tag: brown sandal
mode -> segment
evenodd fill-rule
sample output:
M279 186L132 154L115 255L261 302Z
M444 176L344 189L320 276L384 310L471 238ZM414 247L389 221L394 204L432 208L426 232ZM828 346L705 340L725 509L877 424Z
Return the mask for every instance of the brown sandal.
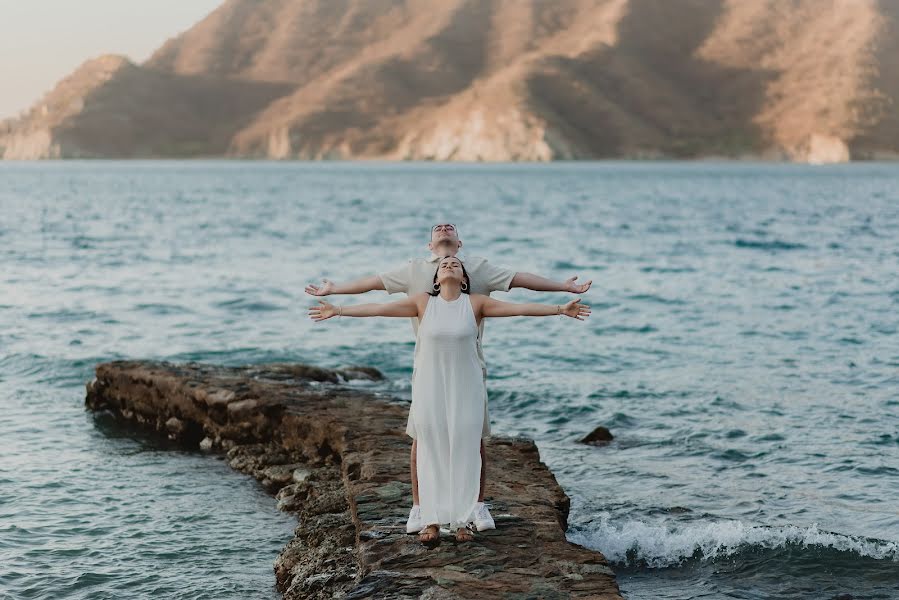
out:
M419 533L419 541L424 544L432 544L439 539L439 528L437 524L433 524L425 527Z
M464 528L459 528L456 530L455 537L457 542L466 542L474 540L474 530L471 524L467 524Z

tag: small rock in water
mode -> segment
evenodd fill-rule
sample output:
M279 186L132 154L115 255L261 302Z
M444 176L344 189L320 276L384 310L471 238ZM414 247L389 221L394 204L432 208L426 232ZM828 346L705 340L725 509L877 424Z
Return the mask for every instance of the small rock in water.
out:
M596 445L603 445L615 439L607 427L599 426L586 436L578 441L581 443Z
M199 445L200 449L206 451L211 450L213 446L213 440L208 437L204 437L201 441Z

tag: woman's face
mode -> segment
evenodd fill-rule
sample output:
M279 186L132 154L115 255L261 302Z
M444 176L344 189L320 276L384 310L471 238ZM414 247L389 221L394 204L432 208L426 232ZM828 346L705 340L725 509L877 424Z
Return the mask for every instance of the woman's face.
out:
M445 281L455 281L461 283L463 279L462 263L458 258L452 257L441 259L438 267L437 276L438 283L441 283Z

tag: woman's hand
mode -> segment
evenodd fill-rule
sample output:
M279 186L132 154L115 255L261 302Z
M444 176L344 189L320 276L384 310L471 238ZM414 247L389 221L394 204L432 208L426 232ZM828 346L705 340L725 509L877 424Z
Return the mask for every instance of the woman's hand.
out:
M590 315L591 311L589 306L580 304L581 298L577 298L561 306L561 314L580 320L583 320Z
M314 306L310 307L308 312L311 319L316 322L328 319L339 314L339 308L322 300L319 301L320 306Z

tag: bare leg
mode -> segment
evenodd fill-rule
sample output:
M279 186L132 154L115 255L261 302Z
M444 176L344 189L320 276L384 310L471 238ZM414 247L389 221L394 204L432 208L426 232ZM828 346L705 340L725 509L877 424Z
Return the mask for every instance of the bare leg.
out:
M417 454L417 440L413 438L412 450L411 448L410 466L412 487L413 505L419 505L419 500L417 470L416 452Z
M412 455L409 461L410 467L409 467L412 472L412 504L418 504L418 465L415 459L415 454L418 449L418 441L414 437L412 440Z
M481 437L480 444L481 467L480 476L480 485L478 497L478 502L483 502L484 498L486 478L486 456L484 440Z

